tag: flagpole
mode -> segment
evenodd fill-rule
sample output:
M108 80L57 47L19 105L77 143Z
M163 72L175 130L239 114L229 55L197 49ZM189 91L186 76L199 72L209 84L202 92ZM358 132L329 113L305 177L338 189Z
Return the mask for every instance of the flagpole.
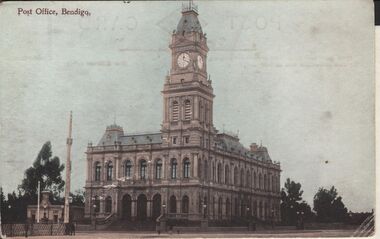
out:
M64 223L69 223L69 206L70 186L71 166L71 154L72 136L72 112L70 112L69 129L69 133L66 144L67 144L67 151L66 170L66 181L65 194L64 213Z

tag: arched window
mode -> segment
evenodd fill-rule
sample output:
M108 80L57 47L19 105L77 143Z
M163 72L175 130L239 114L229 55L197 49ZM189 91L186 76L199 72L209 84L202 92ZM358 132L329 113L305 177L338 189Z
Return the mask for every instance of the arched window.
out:
M189 178L190 176L190 161L187 157L186 159L185 157L184 162L183 169L184 167L183 176L185 178Z
M261 200L259 203L258 218L262 219L263 217L263 206Z
M175 213L177 212L176 203L176 198L173 194L170 198L169 205L169 212L171 213Z
M273 193L274 189L273 184L274 186L273 179L273 175L271 175L269 179L269 191L272 191Z
M231 213L230 207L231 209L231 207L229 199L227 197L226 202L226 216L229 217Z
M171 178L174 179L177 177L177 161L176 159L172 159L171 162Z
M218 183L222 183L222 167L220 162L217 167L217 181Z
M189 197L185 195L184 197L183 195L182 202L182 213L189 213Z
M111 213L112 209L112 198L109 196L107 196L105 200L105 212L107 213Z
M267 188L267 176L268 175L264 174L264 189L266 192Z
M184 104L185 106L185 112L184 119L187 120L191 120L192 111L191 110L191 104L190 100L185 100Z
M208 167L208 163L207 160L204 160L204 179L207 180L209 179Z
M208 104L206 102L205 107L205 114L204 118L206 123L208 123L209 118L208 114L209 110L208 108Z
M234 169L234 185L236 185L237 187L238 183L238 170L236 166Z
M227 164L225 167L225 184L229 184L229 168Z
M246 178L245 186L248 187L250 187L251 177L251 175L249 171L247 171Z
M212 164L212 181L215 181L215 165L213 161Z
M235 198L234 203L235 201L234 207L235 205L234 209L235 207L234 212L234 216L238 216L239 208L239 202L237 198Z
M146 179L146 174L147 164L146 159L145 161L144 159L140 161L140 179Z
M257 216L257 201L253 201L253 209L252 207L253 217L256 218Z
M106 167L107 171L107 181L111 181L112 180L112 176L113 168L112 162L108 162Z
M127 178L131 178L132 174L131 170L132 168L132 164L130 160L128 160L125 162L124 169L124 176Z
M211 206L213 218L215 219L215 197L212 197L212 205Z
M95 181L100 181L101 179L101 164L98 162L96 162L95 165Z
M218 204L218 215L219 219L222 219L222 197L219 197Z
M179 119L179 105L177 101L174 101L172 104L172 120L174 121L178 121Z
M199 112L199 118L202 123L203 121L203 114L204 116L203 109L203 105L201 101L199 101L199 108L198 106Z
M155 173L156 179L161 179L162 175L162 160L160 159L159 158L156 162Z
M245 170L241 169L241 173L240 177L241 175L240 182L240 186L244 186L244 171Z

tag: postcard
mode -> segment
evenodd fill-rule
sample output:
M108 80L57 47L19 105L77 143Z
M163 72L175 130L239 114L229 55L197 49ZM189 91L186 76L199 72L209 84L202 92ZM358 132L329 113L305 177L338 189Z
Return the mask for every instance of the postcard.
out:
M375 47L374 6L371 0L191 1L0 2L0 189L0 238L29 236L58 238L71 235L81 238L101 238L184 237L244 238L257 237L367 237L375 235L376 172L375 155Z

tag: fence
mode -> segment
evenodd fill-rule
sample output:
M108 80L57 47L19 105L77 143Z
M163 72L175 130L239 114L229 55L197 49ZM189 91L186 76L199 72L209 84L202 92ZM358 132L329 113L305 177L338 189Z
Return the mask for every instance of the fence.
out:
M6 235L7 237L24 236L27 234L29 236L50 236L65 235L70 233L66 230L70 228L66 226L67 225L61 223L55 224L49 224L42 223L38 224L2 224L2 233Z

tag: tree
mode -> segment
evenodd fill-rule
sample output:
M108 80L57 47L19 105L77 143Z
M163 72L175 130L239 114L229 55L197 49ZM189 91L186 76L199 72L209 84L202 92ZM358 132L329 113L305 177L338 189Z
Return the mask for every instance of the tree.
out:
M314 195L314 210L317 214L317 220L321 222L342 222L346 220L348 216L347 209L342 201L341 196L337 197L338 194L336 188L333 186L328 190L324 188L319 188L318 192Z
M80 190L76 190L74 193L70 193L70 195L72 198L72 203L70 204L77 206L84 206L85 198L85 194L83 190L79 189Z
M41 184L41 190L51 190L56 199L64 188L64 181L62 180L61 173L64 169L64 165L60 163L59 157L52 157L51 143L48 140L42 147L32 167L28 168L25 172L25 176L18 188L25 194L32 198L36 198L37 194L38 180Z
M14 192L8 194L7 207L4 213L4 220L8 222L24 222L26 219L26 211L28 205L37 204L37 194L38 180L41 184L41 190L50 190L53 194L52 202L63 202L63 200L60 196L60 194L63 190L64 185L64 181L62 180L61 173L64 169L64 165L60 163L59 157L52 157L51 143L48 140L42 147L37 157L33 163L33 165L26 170L22 182L18 187L18 193Z
M302 201L302 196L303 192L301 189L301 184L296 182L292 181L288 178L285 183L281 191L281 212L282 220L285 224L290 225L295 225L300 216L301 212L305 220L307 220L313 216L310 206L304 201Z

